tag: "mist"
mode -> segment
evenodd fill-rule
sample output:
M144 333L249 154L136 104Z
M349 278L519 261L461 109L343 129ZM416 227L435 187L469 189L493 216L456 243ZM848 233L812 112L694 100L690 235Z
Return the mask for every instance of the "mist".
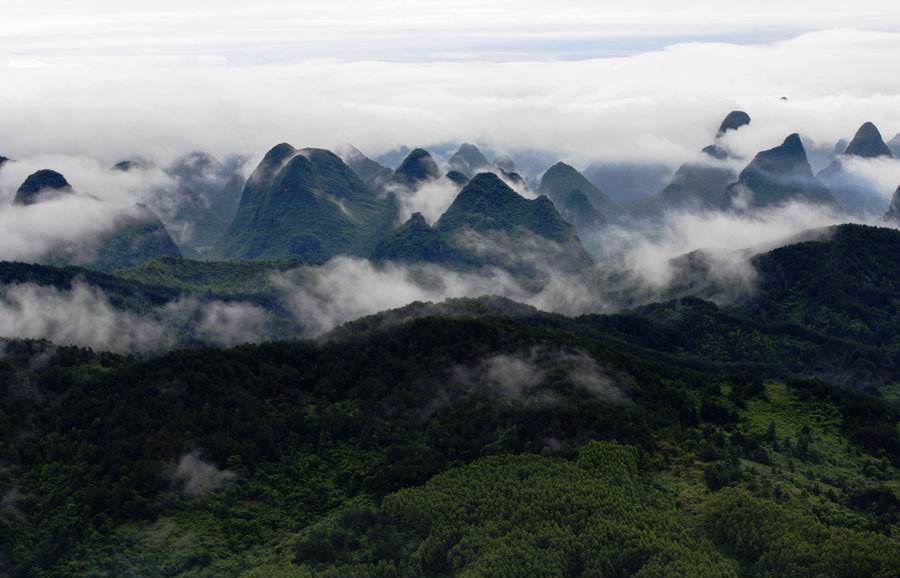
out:
M181 298L166 305L146 312L131 312L114 307L104 291L77 280L69 291L30 283L9 285L0 288L0 337L44 339L63 345L73 345L123 353L158 353L197 340L214 345L228 346L274 338L276 334L270 314L257 306L239 302L205 301L192 297Z
M220 469L214 465L203 460L199 451L195 450L180 457L172 477L174 482L179 485L183 493L190 497L198 497L217 490L237 479L237 475L232 471Z

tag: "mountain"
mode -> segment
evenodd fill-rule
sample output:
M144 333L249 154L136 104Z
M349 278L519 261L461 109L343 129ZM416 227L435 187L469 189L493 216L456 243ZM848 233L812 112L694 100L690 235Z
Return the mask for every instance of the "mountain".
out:
M760 207L782 204L794 200L823 204L830 204L834 202L834 198L828 189L813 174L806 157L805 151L799 136L795 133L787 137L781 146L758 153L751 162L740 174L737 182L729 186L728 191L731 203L736 206L746 205Z
M246 161L243 157L232 155L222 161L205 152L196 151L178 158L164 171L175 179L178 188L173 192L174 211L167 218L167 226L182 231L178 243L187 250L200 255L208 254L225 233L236 213L244 183L243 166Z
M883 140L880 132L874 124L870 122L865 122L858 130L842 154L848 156L853 156L864 158L893 157L890 150Z
M659 198L664 206L668 208L695 206L708 209L721 208L725 203L725 191L727 187L737 176L733 169L724 164L710 160L702 162L685 163L679 167L671 181L659 194Z
M589 268L592 262L582 246L574 228L562 218L551 201L545 196L530 200L519 195L494 173L479 173L464 186L450 206L432 227L421 214L415 214L378 244L371 256L375 261L426 262L445 265L458 269L470 269L485 266L499 267L539 285L545 274L535 269L547 266L574 271Z
M727 114L721 123L717 132L716 138L720 138L730 131L739 129L750 124L751 122L751 118L748 113L740 110L734 110Z
M900 187L898 187L893 196L888 210L884 217L886 221L900 224Z
M2 167L5 163L9 161L10 159L4 156L0 155L0 167Z
M444 176L449 180L461 188L465 186L469 179L466 175L455 170L451 170Z
M508 247L501 247L501 252L515 252L516 238L525 235L532 235L553 243L545 245L543 249L558 251L555 265L574 270L591 266L591 260L582 246L573 226L563 219L550 199L543 195L533 200L526 199L507 186L498 176L492 173L479 173L460 192L451 205L435 224L435 230L443 235L458 239L465 238L471 234L499 237L512 244ZM518 250L525 249L521 245Z
M574 225L577 231L586 233L597 230L608 222L593 206L585 194L580 191L576 190L570 192L564 200L560 211L563 218L570 223Z
M352 145L347 145L344 149L340 151L340 156L344 161L357 175L361 180L374 189L378 190L392 178L393 171L366 156L358 149Z
M73 194L73 189L62 174L48 169L42 169L28 176L18 189L14 198L14 204L21 205L30 205L45 200L67 194Z
M114 221L109 231L73 246L57 247L44 257L45 262L56 265L78 265L98 271L108 272L121 268L134 266L155 258L166 256L180 257L181 253L164 226L155 213L145 206L139 204L131 208L116 212L109 217ZM35 205L65 195L77 196L86 203L103 203L98 198L76 193L63 175L55 171L44 169L29 175L17 191L14 203L20 205Z
M90 241L91 248L86 259L78 249L74 252L80 255L73 260L65 250L62 262L69 262L98 271L111 272L119 269L137 266L147 261L162 257L181 258L181 252L164 225L152 210L142 205L138 205L132 210L117 217L114 229L110 232ZM61 262L56 258L52 258L50 262L57 263Z
M402 145L375 156L373 160L374 160L380 164L393 170L402 163L402 162L409 154L411 150L408 146Z
M83 283L102 292L113 306L118 309L135 312L142 312L152 307L162 306L178 298L182 293L176 289L158 286L75 266L58 267L47 265L0 261L0 293L8 286L24 284L32 284L64 291L71 290L76 283Z
M410 152L394 172L393 178L394 182L412 189L429 180L436 179L441 176L441 172L437 164L429 153L425 149L417 148Z
M225 349L196 348L145 359L27 340L4 339L0 364L0 496L0 559L10 577L124 576L173 578L328 576L639 576L723 578L746 576L894 577L900 561L900 503L894 481L900 476L900 415L892 401L900 373L896 346L831 336L841 325L814 331L800 322L820 323L805 307L820 296L844 314L866 305L885 311L899 298L896 282L866 296L900 266L899 239L897 230L840 226L818 240L791 245L761 256L769 319L691 297L609 315L562 316L490 298L440 304L418 303L354 322L325 339L283 341ZM881 377L882 387L866 393L822 379L842 371ZM807 279L820 268L840 279L822 291ZM871 280L851 264L885 269ZM798 313L778 320L778 310Z
M511 233L518 229L523 229L550 240L558 242L568 242L572 240L573 232L572 227L561 218L553 205L547 197L542 196L532 200L526 199L507 186L498 176L492 173L481 173L473 178L460 192L447 210L436 223L436 229L443 233L453 233L467 228L477 232L501 231Z
M390 233L387 237L377 244L371 256L372 260L379 262L389 261L403 263L418 263L423 262L457 267L477 266L479 261L454 245L451 240L428 224L421 213L414 213L407 221Z
M180 248L185 254L198 257L206 256L224 234L234 217L239 201L244 182L242 170L246 159L237 155L229 155L223 162L206 152L194 151L176 158L170 165L161 169L172 180L173 186L161 186L145 192L143 196L144 202L159 216ZM122 161L114 165L111 170L128 173L140 171L161 170L153 162L137 158Z
M491 165L487 159L475 145L468 143L463 143L455 153L449 158L449 168L465 175L471 177L481 170Z
M602 213L606 213L612 209L614 204L606 194L594 185L583 175L573 167L563 162L557 162L546 171L541 178L538 190L540 194L548 196L558 206L563 206L568 195L574 191L581 191L596 209Z
M213 254L223 259L275 259L298 258L313 262L323 262L333 256L341 254L367 256L381 236L389 231L396 211L392 202L380 197L361 180L339 157L323 149L296 149L288 144L279 144L267 153L244 187L240 204L234 220Z
M702 149L703 157L698 160L681 164L667 185L657 194L651 197L634 201L627 209L630 214L639 218L658 218L668 211L682 209L718 210L728 205L727 188L738 176L730 164L723 161L735 158L721 139L731 131L737 130L751 123L750 115L742 111L732 111L722 120L713 143Z
M860 128L842 154L831 162L826 168L819 172L817 176L832 192L838 202L848 211L859 213L878 213L884 209L883 198L876 185L865 177L848 170L847 164L855 159L893 158L891 151L884 142L878 129L870 122L866 122Z

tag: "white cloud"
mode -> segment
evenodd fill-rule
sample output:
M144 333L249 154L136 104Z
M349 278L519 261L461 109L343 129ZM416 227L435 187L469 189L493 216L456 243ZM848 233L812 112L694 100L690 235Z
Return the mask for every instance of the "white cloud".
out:
M173 480L182 485L182 489L185 494L192 497L200 496L219 489L236 479L238 475L228 470L221 470L214 465L201 459L199 452L195 450L182 456L179 460L173 475Z
M416 145L449 140L485 142L500 150L519 148L550 149L579 164L596 159L650 159L676 165L710 141L721 118L731 108L745 108L755 120L733 146L748 155L780 143L787 134L798 131L826 144L853 133L864 120L873 120L889 138L900 129L900 78L894 72L900 49L900 33L840 29L815 32L771 43L688 42L626 56L588 58L576 61L548 60L545 54L527 54L511 61L449 61L434 53L422 62L377 61L378 54L344 56L332 53L248 62L237 57L253 52L252 44L225 54L226 59L162 59L154 49L161 40L150 34L143 52L99 54L60 49L36 67L0 66L5 81L0 88L0 133L5 136L0 153L14 158L43 153L87 154L110 162L137 153L153 158L199 148L220 155L231 152L258 155L277 142L332 147L347 141L374 153L401 143ZM745 8L757 21L807 21L802 27L840 24L865 26L866 4L826 12L818 3L813 11L780 4L778 12ZM565 43L577 37L570 24L550 27L558 11L574 23L578 10L550 9L543 2L540 8L511 10L506 16L508 28L549 15L546 26ZM653 3L629 11L582 9L584 26L608 17L611 23L635 20L661 6ZM261 29L252 25L268 4L264 8L221 12L245 23L249 36L279 32L278 5ZM0 45L15 58L41 59L21 53L17 26L6 22ZM338 30L344 21L325 9L309 26ZM434 18L434 29L451 30L479 14L475 9L460 20ZM722 8L711 8L696 26L703 29L726 19ZM666 8L644 26L651 31L667 22L682 22ZM161 22L177 21L176 31L203 11L184 8L186 21L160 16ZM89 47L104 46L104 35L82 41ZM362 26L375 9L359 6ZM370 33L376 34L383 19L375 16ZM890 14L877 25L890 28ZM409 11L427 19L427 9ZM733 13L727 20L741 22Z
M58 344L79 346L126 353L156 353L175 347L189 338L220 346L232 346L246 342L256 342L276 337L268 312L252 304L236 302L204 301L191 297L182 298L159 308L142 313L134 313L114 307L103 291L77 279L69 290L29 283L0 286L0 337L46 339Z

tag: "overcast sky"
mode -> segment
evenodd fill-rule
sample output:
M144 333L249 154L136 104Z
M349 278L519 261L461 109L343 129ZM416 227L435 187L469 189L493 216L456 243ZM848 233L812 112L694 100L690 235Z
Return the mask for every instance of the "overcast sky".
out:
M874 120L890 138L900 130L900 3L888 0L824 1L631 0L627 2L468 0L415 1L157 0L150 2L91 0L2 0L0 16L0 154L19 157L40 154L86 154L110 161L138 154L160 157L192 148L258 154L279 141L330 147L349 140L371 153L402 143L414 145L445 140L474 140L505 148L550 148L571 159L657 157L673 164L706 143L720 118L733 107L746 108L761 125L745 146L776 145L787 131L799 130L825 142L851 133L864 120Z

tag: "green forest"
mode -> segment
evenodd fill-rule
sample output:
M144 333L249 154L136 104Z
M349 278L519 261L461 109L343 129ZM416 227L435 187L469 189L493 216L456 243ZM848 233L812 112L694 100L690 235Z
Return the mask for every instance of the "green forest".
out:
M26 340L5 340L0 361L0 557L10 577L120 576L237 577L714 576L893 577L900 566L900 440L897 399L900 389L897 311L898 232L851 226L825 241L801 243L757 257L757 267L767 272L755 299L724 308L698 298L679 299L612 315L561 317L497 299L461 300L442 305L416 304L349 324L326 339L281 341L230 349L192 348L144 359ZM178 268L126 274L176 278ZM831 272L810 284L812 270Z

